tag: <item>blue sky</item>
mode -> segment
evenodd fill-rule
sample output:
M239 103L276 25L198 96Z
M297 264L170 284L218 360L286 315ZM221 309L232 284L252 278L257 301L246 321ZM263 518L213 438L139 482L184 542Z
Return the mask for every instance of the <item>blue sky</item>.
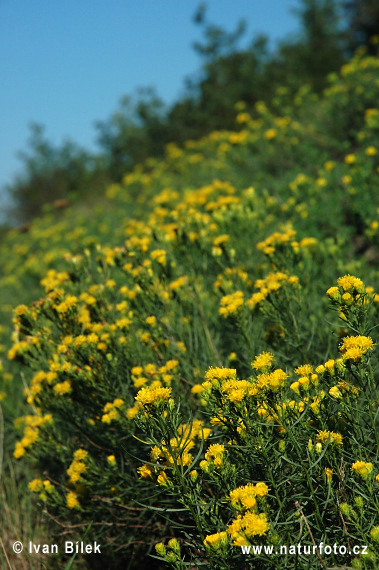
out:
M0 188L12 180L14 174L21 169L21 163L16 157L17 151L26 149L30 122L45 124L47 138L58 145L68 138L90 150L95 150L96 131L93 124L98 120L106 120L117 108L121 96L134 93L138 87L154 86L162 99L170 104L183 93L185 77L199 70L200 59L191 46L193 41L201 40L201 31L191 20L200 0L0 0L0 73L1 81L0 98L1 120L0 155ZM230 31L241 18L246 18L248 26L246 37L250 39L254 33L266 33L274 42L297 32L298 21L290 9L298 5L297 0L208 0L208 20Z

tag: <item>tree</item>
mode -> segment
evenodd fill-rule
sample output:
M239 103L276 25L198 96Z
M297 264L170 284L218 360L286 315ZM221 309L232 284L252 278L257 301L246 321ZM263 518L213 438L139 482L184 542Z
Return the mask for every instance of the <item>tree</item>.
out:
M21 174L17 175L14 181L6 187L11 203L11 214L17 222L25 222L41 213L43 205L54 201L72 199L79 195L87 197L91 194L98 194L99 190L103 188L106 178L101 158L92 155L71 141L66 141L59 147L54 146L45 136L43 126L34 123L29 126L31 132L28 142L29 152L20 152L19 157L23 164L23 170Z
M364 45L368 47L369 51L373 54L377 52L377 43L370 40L376 36L379 36L379 4L377 0L346 0L344 4L347 21L348 33L349 39L348 48L351 55L359 46Z
M300 30L293 40L285 40L280 43L277 55L270 64L270 68L276 68L276 76L280 76L280 72L277 68L281 67L282 82L288 87L298 88L305 83L309 84L316 92L321 92L327 84L327 76L330 72L338 71L346 60L346 34L342 24L342 14L338 3L334 0L301 0L300 4L294 11L300 21Z
M164 147L169 141L166 128L166 109L162 100L158 97L153 88L144 88L138 90L134 97L124 96L120 101L118 110L106 121L100 121L95 124L98 131L98 142L105 156L107 170L112 180L120 180L124 174L136 164L142 162L151 156L158 157L163 155Z

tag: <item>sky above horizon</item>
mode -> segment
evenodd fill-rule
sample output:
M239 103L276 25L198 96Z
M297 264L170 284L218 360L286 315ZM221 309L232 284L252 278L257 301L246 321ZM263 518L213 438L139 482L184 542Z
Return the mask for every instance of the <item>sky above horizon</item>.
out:
M117 109L120 98L124 95L136 93L137 88L151 86L166 103L171 104L184 93L184 79L200 69L200 59L192 47L192 42L202 40L201 29L193 23L192 19L200 0L52 0L0 0L0 106L2 110L0 146L0 189L12 181L15 174L22 171L22 163L17 157L18 151L26 150L30 132L29 125L35 123L44 125L47 138L58 146L68 139L91 151L97 150L95 122L107 120ZM272 47L278 41L294 34L298 29L298 21L291 9L299 5L296 0L207 0L207 20L231 32L241 18L247 21L246 39L251 40L254 34L263 33L270 38Z

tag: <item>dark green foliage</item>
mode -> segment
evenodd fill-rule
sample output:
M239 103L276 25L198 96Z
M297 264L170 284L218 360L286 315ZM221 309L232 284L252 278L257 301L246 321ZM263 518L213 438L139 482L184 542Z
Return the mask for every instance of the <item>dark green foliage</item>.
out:
M367 46L371 53L376 53L375 42L371 39L379 34L379 3L375 0L345 0L344 5L348 22L348 48L352 54L359 46L363 45Z
M54 203L57 208L64 206L64 201L73 199L79 194L84 201L91 194L100 194L108 180L106 172L103 166L103 159L92 155L71 141L66 141L60 146L53 145L44 135L44 128L37 124L30 124L31 133L29 140L29 152L20 152L19 156L23 164L24 170L6 189L13 203L13 216L16 222L25 222L41 213L42 206L47 203Z
M166 122L166 110L164 104L151 87L138 90L136 97L125 96L121 99L118 110L106 121L99 121L96 125L99 133L98 141L103 151L106 169L112 180L120 180L127 170L131 169L136 164L143 162L150 156L159 157L163 156L164 147L170 140L167 135Z

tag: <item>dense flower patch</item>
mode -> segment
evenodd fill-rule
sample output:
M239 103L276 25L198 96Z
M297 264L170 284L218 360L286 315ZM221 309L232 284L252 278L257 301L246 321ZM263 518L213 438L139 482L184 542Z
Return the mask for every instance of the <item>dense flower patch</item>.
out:
M15 460L28 461L38 473L28 486L45 512L58 541L62 528L103 543L102 566L117 567L134 555L136 568L149 553L175 568L195 567L238 568L247 563L241 545L324 544L368 545L366 556L330 554L321 565L376 568L378 557L379 469L377 415L378 402L377 325L379 298L378 275L378 188L379 60L358 54L319 100L304 88L283 117L258 104L254 118L239 107L239 132L216 132L199 141L189 141L183 149L169 144L164 162L149 161L109 188L103 207L89 216L72 209L55 223L52 212L34 223L26 234L10 231L1 245L1 288L4 314L14 305L12 343L8 343L7 319L3 319L4 397L11 418L20 369L24 380L25 408L15 422L20 434L12 449ZM319 568L320 557L262 555L254 557L255 568ZM347 137L340 135L349 115L355 117ZM318 106L320 117L310 120L309 107Z

